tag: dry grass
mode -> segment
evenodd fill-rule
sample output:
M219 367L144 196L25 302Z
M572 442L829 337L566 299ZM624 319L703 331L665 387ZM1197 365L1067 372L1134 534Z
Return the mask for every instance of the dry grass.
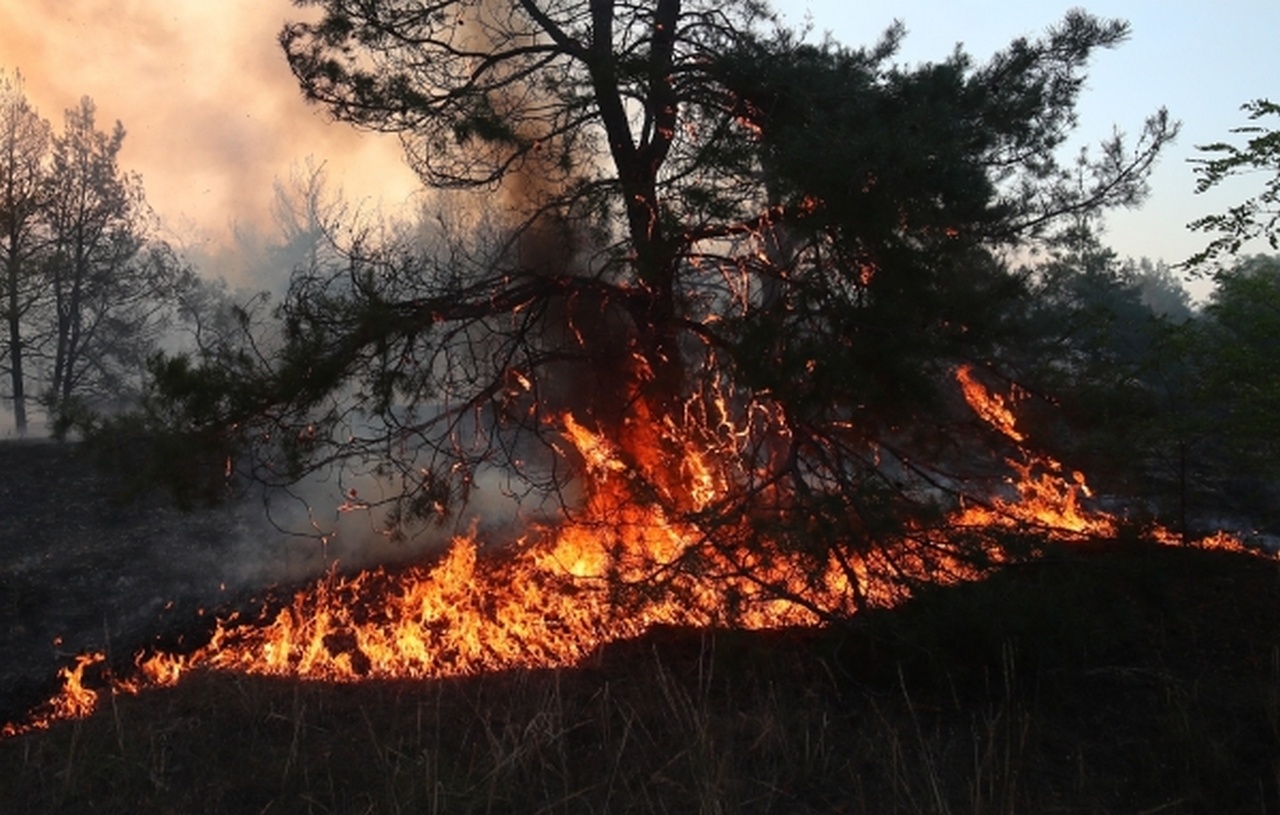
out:
M6 812L235 813L753 813L1280 812L1280 577L1275 563L1232 555L1125 547L1060 558L976 585L935 591L899 610L867 616L845 631L768 633L659 631L640 641L613 645L578 670L493 675L453 681L332 686L205 673L171 689L115 699L90 719L0 743L0 809Z

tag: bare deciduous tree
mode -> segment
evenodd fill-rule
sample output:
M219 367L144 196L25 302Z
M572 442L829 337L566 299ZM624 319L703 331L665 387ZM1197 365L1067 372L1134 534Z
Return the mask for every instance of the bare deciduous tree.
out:
M25 434L27 427L26 356L31 340L26 334L25 318L44 290L39 281L38 255L45 243L42 221L49 192L48 162L51 133L48 122L41 118L25 98L21 74L10 77L0 73L0 276L0 288L6 333L3 355L14 413L16 432Z

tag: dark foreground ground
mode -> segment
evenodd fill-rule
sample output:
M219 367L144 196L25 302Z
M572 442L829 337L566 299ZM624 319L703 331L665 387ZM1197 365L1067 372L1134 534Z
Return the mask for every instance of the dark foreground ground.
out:
M456 681L333 686L205 674L173 688L110 701L91 719L0 742L0 812L239 813L631 812L924 813L1280 813L1280 567L1275 560L1191 550L1099 543L1003 573L983 583L936 590L894 611L866 615L845 631L759 633L658 631L641 640L609 646L579 669L495 675ZM48 571L15 554L11 523L0 529L1 657L74 617L82 601L124 640L145 614L121 611L173 566L121 568L119 561L163 556L140 542L82 543L74 562L96 564L133 589L100 593L70 565ZM186 545L218 561L218 540ZM87 541L108 540L86 529ZM57 587L40 582L55 572Z
M132 648L149 638L165 615L190 616L199 605L215 602L232 572L228 557L237 535L235 518L227 513L182 514L157 497L135 503L121 503L119 486L128 474L100 474L80 458L72 446L45 441L0 441L0 719L7 719L49 681L55 667L84 649Z

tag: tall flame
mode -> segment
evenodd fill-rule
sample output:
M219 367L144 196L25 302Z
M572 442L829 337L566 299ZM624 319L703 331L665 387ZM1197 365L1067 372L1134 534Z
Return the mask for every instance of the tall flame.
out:
M102 692L85 687L85 669L106 661L102 654L87 654L60 672L64 688L25 723L5 725L0 735L13 735L91 713L101 693L137 693L149 687L172 685L195 669L337 681L400 677L446 677L507 669L574 665L605 642L636 636L659 624L761 628L820 624L820 609L848 609L853 595L890 603L901 595L869 581L867 562L832 562L817 576L777 548L709 546L706 532L685 518L725 498L730 479L705 450L676 436L676 428L648 421L632 427L628 453L569 415L562 417L563 434L585 464L586 504L558 527L533 530L519 546L491 555L471 536L456 538L439 563L395 573L377 570L346 576L333 573L299 593L270 620L245 621L233 616L220 620L209 643L190 654L139 653L132 676L109 678ZM958 509L950 525L975 530L1031 524L1057 536L1108 535L1115 531L1115 518L1083 507L1089 490L1081 473L1069 474L1054 459L1024 454L1024 461L1011 461L1010 494ZM983 387L966 367L955 375L973 411L1019 446L1024 439L1007 401ZM957 563L939 579L936 562L914 555L908 540L895 551L869 554L934 580L980 576L971 565ZM681 450L677 461L664 461L662 448Z

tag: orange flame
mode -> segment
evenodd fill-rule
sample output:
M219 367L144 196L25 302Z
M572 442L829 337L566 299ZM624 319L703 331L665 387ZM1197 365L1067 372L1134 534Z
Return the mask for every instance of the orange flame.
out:
M1116 531L1116 519L1108 513L1087 510L1081 499L1093 497L1082 472L1072 471L1068 477L1062 464L1050 456L1032 454L1020 445L1027 438L1017 427L1016 419L1006 399L989 391L975 379L969 366L962 366L954 373L967 403L989 425L1019 445L1023 461L1005 460L1015 475L1007 480L1017 497L1013 501L996 495L982 505L969 506L957 514L953 521L957 526L986 527L1033 526L1057 537L1112 536Z
M571 666L608 641L637 636L656 624L758 628L820 625L822 609L851 611L854 596L884 605L903 599L902 587L874 584L867 576L888 565L930 580L950 581L981 576L972 566L959 562L941 565L926 536L844 559L834 546L826 569L816 576L777 547L711 545L706 532L686 518L726 498L731 480L714 444L681 437L673 424L653 421L642 404L617 445L566 414L562 432L585 464L585 504L556 528L534 530L512 550L487 554L472 536L457 538L438 563L393 574L378 569L346 577L332 572L312 587L299 593L269 621L220 620L209 644L190 654L138 654L134 676L109 678L108 693L134 693L179 682L184 674L200 669L331 681L458 676L499 669ZM971 531L1032 525L1056 536L1111 535L1116 519L1082 505L1089 492L1083 476L1050 459L1024 453L1025 461L1011 461L1010 494L960 508L949 525ZM103 654L88 654L61 672L63 690L25 723L3 727L0 737L47 727L54 721L90 715L101 694L83 686L85 669L105 661ZM1007 400L985 389L966 366L954 373L969 405L983 419L1019 446L1024 439ZM724 405L718 405L722 436L739 440L747 433L726 425ZM748 519L726 537L751 535ZM1000 563L1004 554L991 543L991 562ZM1213 547L1230 545L1216 538Z
M1016 420L1011 409L1002 396L991 392L973 378L971 366L963 365L956 370L955 375L967 402L981 418L993 427L1014 441L1019 443L1025 441L1025 436L1016 429Z

